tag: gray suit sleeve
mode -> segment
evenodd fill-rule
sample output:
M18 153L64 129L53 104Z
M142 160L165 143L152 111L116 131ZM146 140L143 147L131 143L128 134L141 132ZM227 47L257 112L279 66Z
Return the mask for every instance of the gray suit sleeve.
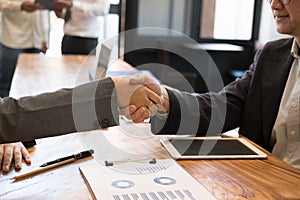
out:
M109 77L98 81L92 82L78 86L72 89L62 89L55 92L42 94L35 96L24 97L19 99L7 98L0 99L0 143L4 143L18 141L26 141L45 137L56 136L79 131L86 131L113 126L118 124L118 115L117 98L113 82Z

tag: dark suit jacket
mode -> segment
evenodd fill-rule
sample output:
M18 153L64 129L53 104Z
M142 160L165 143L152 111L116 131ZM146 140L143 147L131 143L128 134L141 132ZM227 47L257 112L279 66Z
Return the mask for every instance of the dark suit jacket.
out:
M241 79L235 81L228 85L220 93L198 94L191 94L180 92L173 90L168 90L170 98L170 112L167 120L163 121L155 117L151 119L152 127L152 132L158 134L192 134L200 136L209 135L216 135L228 130L239 127L240 133L268 150L271 150L270 141L271 132L276 119L282 96L292 63L294 58L290 55L293 39L282 39L280 40L267 43L263 49L257 53L253 63ZM221 97L226 94L226 101Z

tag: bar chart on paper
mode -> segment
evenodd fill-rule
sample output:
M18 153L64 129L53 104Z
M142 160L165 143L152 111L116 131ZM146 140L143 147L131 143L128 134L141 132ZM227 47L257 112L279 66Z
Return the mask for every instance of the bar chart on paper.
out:
M196 200L203 199L207 200L211 199L215 199L212 194L208 191L198 182L192 177L172 159L162 159L153 164L146 162L128 162L111 166L105 166L100 164L89 165L80 167L81 172L85 178L87 183L96 199L123 200Z

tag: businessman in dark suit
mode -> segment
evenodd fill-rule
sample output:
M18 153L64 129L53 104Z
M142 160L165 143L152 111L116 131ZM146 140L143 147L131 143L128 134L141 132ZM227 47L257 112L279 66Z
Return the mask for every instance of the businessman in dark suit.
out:
M287 39L283 39L267 43L262 50L258 51L256 55L253 63L245 73L243 77L233 82L217 93L212 92L204 94L195 94L185 93L170 89L164 89L164 113L152 117L151 122L152 132L156 134L192 134L200 136L209 135L217 135L225 131L239 127L239 132L246 137L270 151L275 155L295 167L300 169L300 75L300 1L296 0L269 0L272 9L278 32L284 34L288 34L294 37ZM141 122L145 113L148 112L146 108L135 109L133 104L130 109L134 112L130 116L134 122ZM132 83L141 83L144 81L132 79Z

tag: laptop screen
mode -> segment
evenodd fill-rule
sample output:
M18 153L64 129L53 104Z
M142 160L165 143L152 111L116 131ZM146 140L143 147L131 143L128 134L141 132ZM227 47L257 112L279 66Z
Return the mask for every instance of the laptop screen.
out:
M91 69L90 72L90 78L91 80L95 80L100 79L106 76L106 74L110 59L111 55L112 49L109 45L103 44L101 44L101 47L98 58L96 69Z

